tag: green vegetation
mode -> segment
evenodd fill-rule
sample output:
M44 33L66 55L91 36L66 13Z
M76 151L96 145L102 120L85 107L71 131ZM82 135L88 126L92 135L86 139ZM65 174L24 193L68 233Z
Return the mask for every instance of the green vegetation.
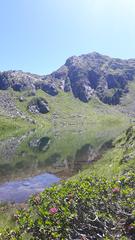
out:
M6 138L19 136L23 134L30 128L30 124L23 120L19 118L12 118L1 116L0 117L0 140L6 139Z
M15 225L15 220L14 215L15 215L17 210L17 206L15 204L11 204L1 203L0 206L0 229L5 228L8 226L8 227L13 228Z
M109 179L110 179L114 176L118 176L124 172L133 169L135 169L135 127L133 126L129 128L121 135L114 141L113 140L112 146L109 150L105 151L105 152L99 161L93 163L89 169L83 172L83 175L87 175L91 174L96 173L97 176L104 176Z
M96 132L96 125L102 125L102 128L105 129L105 127L114 125L112 127L119 125L122 129L125 123L127 127L129 119L119 112L115 106L110 106L99 101L98 99L94 98L87 104L82 102L78 99L74 98L71 93L65 93L61 92L56 96L52 97L41 90L36 91L36 97L40 97L45 99L48 103L50 110L50 112L46 114L35 114L29 113L27 108L29 103L34 97L32 96L27 96L27 92L23 94L24 100L25 101L21 102L17 99L19 99L20 93L16 93L16 104L18 108L28 116L36 120L36 127L39 128L39 132L51 129L61 130L65 129L67 131L70 129L76 129L78 130L86 128L93 129L94 126Z
M104 239L108 240L119 239L123 240L130 239L135 239L135 211L134 207L135 201L134 197L135 177L135 172L129 172L122 176L109 181L103 178L91 177L85 177L74 180L70 180L57 186L56 185L46 190L42 193L31 198L28 209L19 211L16 217L17 221L15 229L11 230L6 229L4 233L1 233L1 240L20 240L25 239L42 240L46 239L51 240L55 239L59 240L80 239Z
M134 95L135 91L135 80L133 81L132 81L128 83L128 93L125 93L121 98L121 104L122 106L127 108L127 110L131 112L132 113L133 113L134 107L135 97L135 93Z

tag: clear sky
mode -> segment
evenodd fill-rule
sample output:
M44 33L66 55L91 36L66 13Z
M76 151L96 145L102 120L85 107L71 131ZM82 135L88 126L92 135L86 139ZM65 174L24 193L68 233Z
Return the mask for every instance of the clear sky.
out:
M55 70L63 64L67 58L73 55L78 55L94 51L115 57L126 58L135 58L135 0L0 0L0 71L12 69L27 71L40 74L46 74Z

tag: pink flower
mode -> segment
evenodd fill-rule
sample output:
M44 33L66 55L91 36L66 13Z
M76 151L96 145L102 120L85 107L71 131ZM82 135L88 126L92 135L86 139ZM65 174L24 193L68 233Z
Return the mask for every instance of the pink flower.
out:
M117 187L111 190L113 191L111 192L115 193L119 193L120 191L121 190Z
M55 214L59 211L58 210L55 206L53 209L52 207L49 211L50 214Z

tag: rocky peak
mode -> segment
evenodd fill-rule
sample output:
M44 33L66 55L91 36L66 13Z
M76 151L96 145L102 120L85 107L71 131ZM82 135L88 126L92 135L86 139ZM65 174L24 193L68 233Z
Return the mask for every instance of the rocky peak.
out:
M88 54L84 54L80 56L73 56L67 59L65 64L56 71L49 75L41 76L34 74L29 73L25 73L21 71L14 71L0 72L0 89L4 90L12 87L16 91L31 90L32 92L38 90L36 89L41 89L45 92L53 96L57 95L60 89L66 92L71 91L75 97L80 99L82 101L87 102L94 96L98 97L102 102L110 104L119 104L121 95L128 91L128 81L133 81L135 78L135 59L124 60L116 58L111 58L107 56L102 55L96 52Z
M111 58L107 56L102 55L96 52L79 56L73 56L67 59L65 64L66 68L63 67L62 69L66 69L66 74L61 74L61 80L67 82L67 78L69 83L74 96L85 102L89 101L93 95L96 95L99 99L105 103L114 104L118 104L120 100L121 95L128 90L127 86L128 82L135 78L135 59L124 60L116 58ZM57 76L57 71L55 73Z

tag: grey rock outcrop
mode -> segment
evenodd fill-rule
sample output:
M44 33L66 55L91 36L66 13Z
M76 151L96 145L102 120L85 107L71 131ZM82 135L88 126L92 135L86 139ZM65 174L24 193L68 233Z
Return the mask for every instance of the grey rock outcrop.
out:
M0 89L8 89L10 87L14 89L12 90L19 91L28 90L32 89L31 90L35 89L35 83L39 80L39 76L37 75L32 74L28 73L25 73L21 71L8 71L6 72L1 72L0 75Z
M115 105L120 103L120 97L128 91L128 82L135 79L135 59L123 60L115 58L111 58L98 53L94 52L93 53L79 56L80 57L74 56L69 58L63 66L56 71L46 77L52 82L60 89L63 84L63 91L71 91L75 97L80 99L81 101L88 102L93 96L97 96L102 102Z
M28 110L33 113L39 114L40 113L44 114L49 112L49 109L47 101L43 98L33 98L28 105Z
M58 91L55 85L51 83L48 83L42 82L40 88L45 92L53 96L56 96L58 93Z

